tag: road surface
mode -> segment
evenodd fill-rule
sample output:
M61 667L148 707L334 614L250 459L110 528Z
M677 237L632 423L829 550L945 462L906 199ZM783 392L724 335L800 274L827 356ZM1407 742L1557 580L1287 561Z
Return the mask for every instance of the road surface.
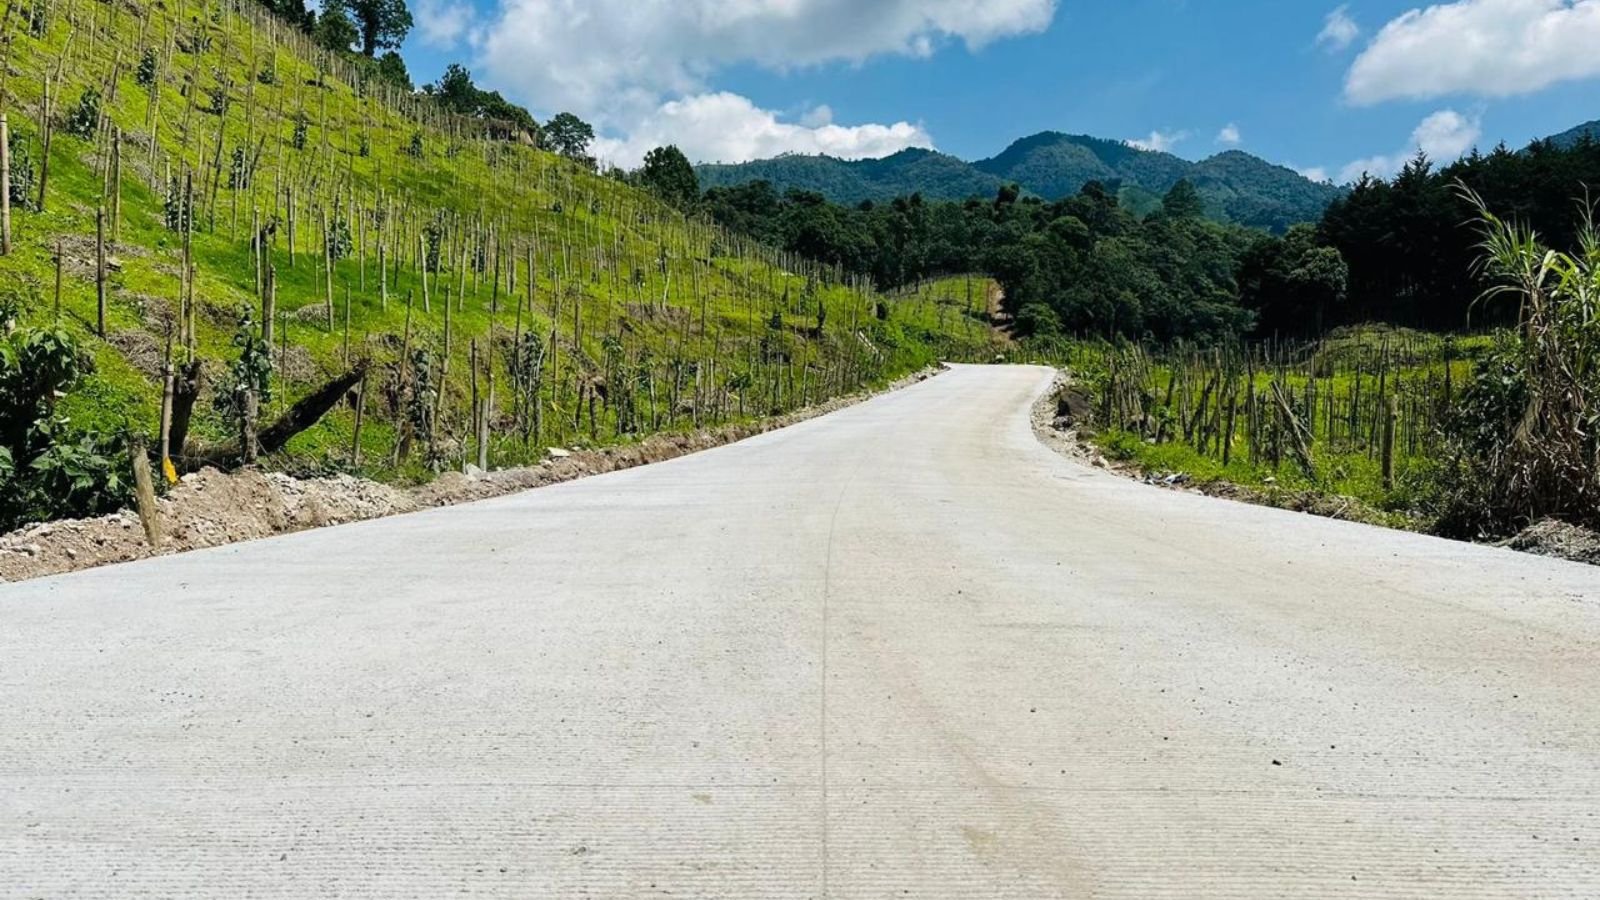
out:
M1069 462L1036 443L1026 413L1050 378L1038 368L961 368L897 394L720 450L499 500L0 588L0 890L6 897L1025 898L1600 898L1600 570L1150 488Z

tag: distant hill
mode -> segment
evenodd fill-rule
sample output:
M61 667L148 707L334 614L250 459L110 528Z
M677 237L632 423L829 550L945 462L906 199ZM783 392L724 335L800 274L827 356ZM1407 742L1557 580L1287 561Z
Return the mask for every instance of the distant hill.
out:
M1600 120L1595 120L1578 126L1558 135L1553 136L1548 140L1560 147L1567 148L1578 144L1586 138L1600 143Z
M742 164L697 166L703 187L730 186L760 180L770 181L780 193L793 188L818 192L838 203L879 202L915 193L934 200L960 200L975 196L990 197L1004 184L1015 183L1031 194L1051 201L1076 194L1089 181L1098 180L1115 189L1131 209L1148 212L1177 181L1187 178L1200 191L1212 218L1280 231L1297 222L1316 220L1341 190L1239 151L1229 151L1194 164L1168 153L1137 149L1123 142L1047 131L1018 141L995 157L972 163L929 150L907 150L883 159L849 161L823 156L792 155Z
M964 199L971 196L991 196L1004 184L1000 178L980 171L968 163L950 155L922 149L907 149L886 158L848 161L832 157L792 154L740 164L709 164L695 167L703 188L738 185L761 180L770 181L781 193L793 188L818 192L838 203L855 204L867 200L881 202L920 192L929 199Z

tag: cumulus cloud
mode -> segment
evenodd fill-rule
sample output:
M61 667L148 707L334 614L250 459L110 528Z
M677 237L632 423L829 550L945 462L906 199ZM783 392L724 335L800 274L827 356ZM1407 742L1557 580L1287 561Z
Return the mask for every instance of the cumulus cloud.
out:
M1229 123L1221 129L1215 139L1216 143L1227 146L1237 146L1242 143L1242 135L1238 126L1233 123Z
M1346 78L1345 95L1352 102L1365 105L1396 99L1424 99L1459 93L1504 98L1534 92L1557 83L1600 76L1600 55L1593 50L1600 41L1600 0L1459 0L1405 13L1387 24L1355 61Z
M418 35L424 43L432 46L446 48L455 46L470 30L474 20L473 9L469 4L444 0L422 0L416 5L415 24Z
M923 128L903 121L890 125L869 124L850 127L833 124L825 106L812 111L805 119L812 124L784 122L775 113L760 108L746 98L733 93L723 92L695 95L667 102L635 124L626 138L598 140L593 150L601 160L626 167L637 166L651 148L674 143L694 162L738 162L792 152L827 155L849 159L885 156L912 147L932 147L932 140Z
M1186 131L1164 132L1155 129L1147 138L1137 139L1129 139L1126 143L1130 146L1143 150L1158 152L1170 152L1177 145L1190 137L1190 133Z
M1305 168L1297 168L1296 171L1302 176L1314 182L1323 183L1329 182L1330 178L1325 167L1307 167Z
M1327 15L1323 27L1316 40L1317 45L1326 49L1330 52L1339 52L1349 47L1359 37L1361 30L1359 26L1349 14L1347 6L1341 6Z
M1374 156L1353 161L1341 170L1340 183L1354 182L1364 174L1387 178L1398 172L1419 150L1435 162L1450 162L1456 160L1474 147L1482 135L1481 117L1469 117L1454 110L1446 109L1434 113L1422 121L1412 133L1410 145L1394 154Z
M928 57L944 42L959 41L976 48L1001 38L1044 30L1054 17L1056 0L659 0L503 0L492 24L484 30L480 48L481 66L489 80L540 110L571 109L604 125L624 124L656 110L663 99L706 92L711 74L730 64L752 64L778 71L836 62L857 63L882 54Z

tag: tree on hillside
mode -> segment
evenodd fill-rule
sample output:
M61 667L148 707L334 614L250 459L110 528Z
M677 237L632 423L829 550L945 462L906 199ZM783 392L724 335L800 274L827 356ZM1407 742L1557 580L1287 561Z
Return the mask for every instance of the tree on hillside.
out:
M1256 313L1258 332L1290 335L1321 336L1332 314L1337 322L1348 293L1350 269L1339 250L1320 242L1316 228L1310 225L1296 225L1282 239L1263 235L1242 254L1238 267L1239 290L1242 304Z
M429 91L445 108L463 115L471 115L476 112L478 104L478 91L472 79L470 71L458 63L450 63L435 85L429 86Z
M379 77L388 82L407 91L413 90L413 85L403 58L393 50L389 50L377 59L376 70Z
M639 180L642 185L670 203L684 209L694 206L699 198L698 178L690 162L680 149L673 145L652 149L645 157L643 166L639 174Z
M413 20L404 0L343 0L343 4L358 29L362 53L368 57L374 57L378 49L392 49L400 46L413 24Z
M1168 217L1177 219L1188 218L1202 218L1205 212L1203 200L1196 188L1186 179L1181 179L1167 192L1162 201L1162 213Z
M358 37L357 29L340 6L329 6L317 17L313 33L317 43L328 50L339 51L348 51Z
M306 7L304 0L262 0L263 5L270 11L308 32L312 30L315 24L316 18L315 14Z
M552 118L546 126L544 134L550 149L569 159L590 165L594 165L594 161L588 154L588 149L596 137L593 127L569 112L563 112Z
M542 131L538 123L526 109L507 100L497 91L479 91L477 115L484 119L503 123L515 130L521 132L537 145L541 140Z
M424 90L446 109L457 114L503 124L505 130L499 137L512 138L521 132L537 143L540 133L539 125L527 110L510 102L497 92L485 92L474 84L470 71L459 64L451 63L437 83L425 86Z

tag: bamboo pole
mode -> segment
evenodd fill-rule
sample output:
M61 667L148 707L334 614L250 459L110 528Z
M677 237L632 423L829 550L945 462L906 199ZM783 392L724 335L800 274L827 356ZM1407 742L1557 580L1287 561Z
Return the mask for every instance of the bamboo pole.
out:
M11 215L11 164L9 146L9 127L7 114L0 111L0 255L11 254L12 246Z

